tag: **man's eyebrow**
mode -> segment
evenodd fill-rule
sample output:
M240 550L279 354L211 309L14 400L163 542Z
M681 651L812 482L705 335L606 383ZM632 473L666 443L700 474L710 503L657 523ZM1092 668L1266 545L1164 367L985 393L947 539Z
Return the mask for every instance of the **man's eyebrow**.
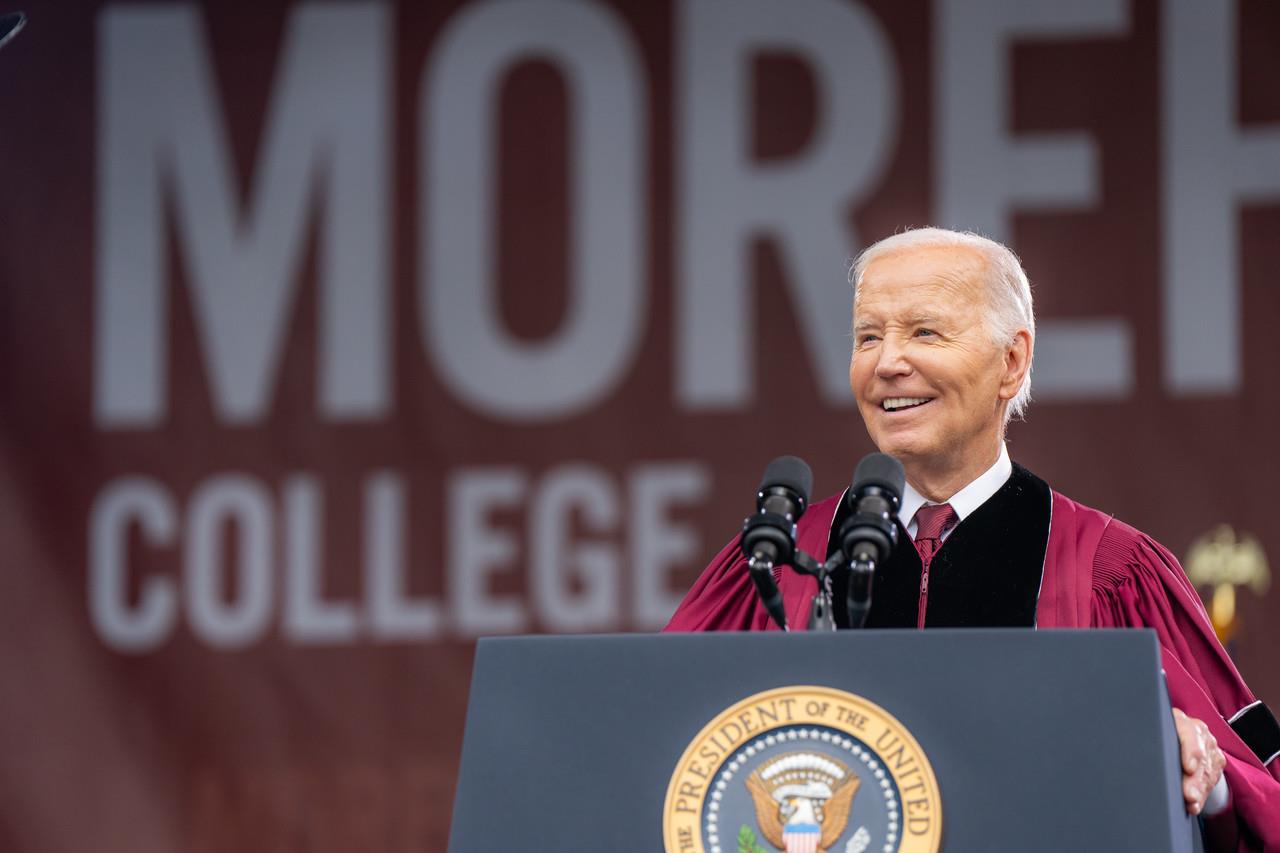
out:
M904 318L902 322L906 325L937 325L943 322L941 315L929 314L916 314ZM859 319L853 326L855 331L881 326L880 322L867 319Z

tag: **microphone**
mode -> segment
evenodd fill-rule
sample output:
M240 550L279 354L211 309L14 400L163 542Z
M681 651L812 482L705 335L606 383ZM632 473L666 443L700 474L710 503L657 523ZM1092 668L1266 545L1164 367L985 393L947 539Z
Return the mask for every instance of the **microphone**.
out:
M838 533L841 550L851 569L847 601L850 626L858 629L864 625L870 606L875 565L889 557L897 541L897 527L894 522L905 483L905 472L899 460L885 454L875 453L867 456L858 464L846 500L851 512Z
M785 608L773 574L774 566L791 564L795 556L796 523L807 507L812 484L812 473L807 463L793 455L775 458L767 467L756 497L757 513L745 519L741 541L741 550L748 560L749 571L766 610L780 628L786 630Z
M14 12L0 15L0 48L6 44L22 29L26 22L26 17L24 13L20 12Z

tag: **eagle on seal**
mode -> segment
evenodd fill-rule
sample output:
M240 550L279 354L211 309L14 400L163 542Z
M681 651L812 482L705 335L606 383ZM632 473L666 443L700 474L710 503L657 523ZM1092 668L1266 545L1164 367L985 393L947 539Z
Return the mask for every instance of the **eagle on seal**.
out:
M860 779L839 761L825 755L796 751L779 756L751 773L744 782L754 803L758 826L764 838L778 850L788 853L824 853L837 842L847 826L853 798L860 785Z

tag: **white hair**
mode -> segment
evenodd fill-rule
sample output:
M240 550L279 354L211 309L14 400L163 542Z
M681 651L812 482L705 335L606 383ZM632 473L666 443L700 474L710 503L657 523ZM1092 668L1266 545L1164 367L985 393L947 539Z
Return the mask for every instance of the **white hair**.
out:
M854 303L856 312L858 286L867 267L878 258L907 249L931 247L965 247L977 251L986 261L985 271L988 311L985 315L985 324L994 344L1002 348L1011 345L1019 331L1026 329L1034 345L1035 324L1030 284L1019 259L1009 248L995 241L977 234L932 227L910 229L883 239L864 250L852 265L849 276L854 288ZM1029 360L1026 375L1017 393L1011 400L1005 414L1005 423L1015 417L1022 418L1031 399L1031 364Z

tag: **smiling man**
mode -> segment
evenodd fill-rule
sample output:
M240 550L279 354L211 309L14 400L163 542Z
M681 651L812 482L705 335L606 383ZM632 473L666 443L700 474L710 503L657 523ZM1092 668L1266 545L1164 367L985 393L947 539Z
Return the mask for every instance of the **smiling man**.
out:
M1069 500L1009 458L1003 437L1010 418L1023 415L1030 398L1035 332L1030 286L1018 260L1005 246L975 235L926 227L901 233L869 247L854 265L853 349L849 382L868 432L878 448L902 461L908 479L899 515L900 545L877 570L867 627L1150 627L1159 637L1182 753L1187 811L1206 816L1207 843L1214 850L1280 850L1280 729L1266 707L1256 700L1213 635L1202 606L1173 555L1149 537L1110 516ZM766 630L774 627L760 602L735 539L711 562L674 615L667 630ZM798 525L798 547L825 556L834 550L844 504L838 495L810 507ZM817 581L795 572L783 572L779 582L790 624L804 624ZM833 600L845 598L837 582Z
M880 450L902 460L913 488L932 501L945 502L996 462L1001 453L1005 423L1022 411L1029 397L1033 326L1027 282L1016 262L965 244L919 242L942 239L933 231L919 230L888 239L869 250L855 267L854 346L849 381L870 436ZM1002 312L990 309L1003 299Z

